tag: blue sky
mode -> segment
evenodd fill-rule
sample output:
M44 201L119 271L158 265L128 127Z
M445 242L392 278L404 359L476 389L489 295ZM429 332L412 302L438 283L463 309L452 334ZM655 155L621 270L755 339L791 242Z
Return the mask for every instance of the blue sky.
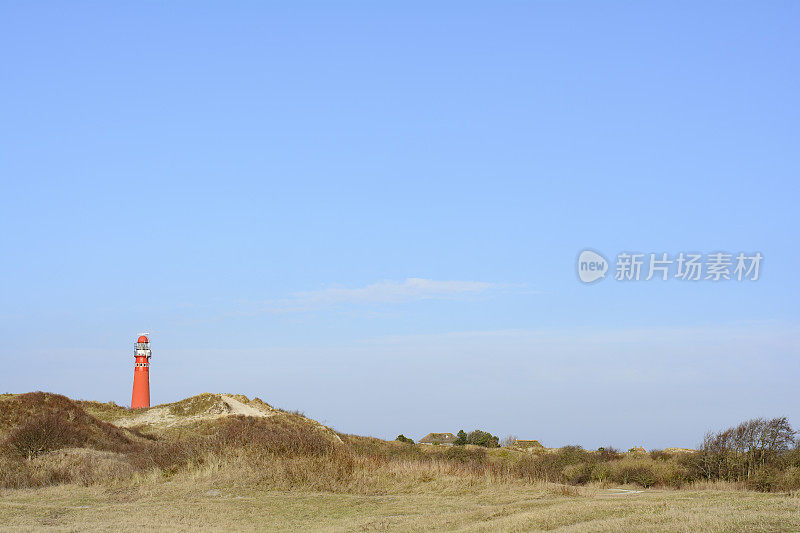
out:
M540 439L545 445L692 446L707 432L755 416L786 416L800 426L797 244L800 5L792 2L591 2L419 3L115 2L3 2L0 6L0 177L5 200L0 216L1 391L49 390L75 397L129 404L133 367L132 344L140 331L153 332L152 399L158 404L206 391L247 393L284 408L299 409L341 431L389 438L479 427L497 434ZM588 247L613 260L618 252L761 252L765 259L756 282L578 282L575 258Z

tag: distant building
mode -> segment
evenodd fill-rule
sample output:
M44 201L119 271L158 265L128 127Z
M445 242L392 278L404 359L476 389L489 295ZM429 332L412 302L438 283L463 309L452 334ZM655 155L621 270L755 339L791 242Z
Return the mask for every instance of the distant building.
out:
M538 440L523 440L517 439L513 446L525 449L532 448L544 448L544 446L540 444Z
M430 433L418 441L419 444L444 445L453 445L457 438L454 434L450 433Z

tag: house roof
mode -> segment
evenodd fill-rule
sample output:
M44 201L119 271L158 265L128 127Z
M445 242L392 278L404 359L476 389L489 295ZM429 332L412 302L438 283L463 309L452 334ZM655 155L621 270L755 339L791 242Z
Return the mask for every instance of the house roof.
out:
M418 441L420 443L424 443L431 444L435 443L444 444L452 444L456 440L456 436L451 433L430 433Z
M517 439L515 442L514 446L523 447L521 448L538 447L543 447L539 442L538 440L523 440Z

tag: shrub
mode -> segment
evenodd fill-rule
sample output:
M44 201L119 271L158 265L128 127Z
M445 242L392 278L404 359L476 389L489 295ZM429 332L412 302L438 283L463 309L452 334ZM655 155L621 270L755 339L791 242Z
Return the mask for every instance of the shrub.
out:
M578 464L573 464L565 466L562 473L566 481L571 484L583 484L589 482L592 477L593 466L588 463L580 463Z
M798 444L794 448L787 452L785 454L782 458L782 463L785 468L796 467L800 468L800 440L797 440Z
M780 472L775 467L769 466L765 466L758 469L755 473L746 483L747 488L754 490L765 492L772 492L780 489L782 484L782 477Z
M565 446L554 453L538 454L527 454L508 467L509 473L515 477L532 480L539 480L553 482L566 482L581 483L582 478L588 480L585 469L590 469L596 460L593 454L584 450L579 446ZM575 468L567 469L567 467L575 464Z
M4 441L5 447L25 458L31 459L43 453L72 445L82 445L80 433L66 420L55 414L43 414L45 415L31 417L22 425L11 431Z
M592 462L593 460L592 454L583 449L580 445L568 445L559 449L555 455L551 456L555 458L558 463L566 465L569 464L576 464L584 462Z
M404 443L410 444L414 444L414 443L413 439L408 438L403 435L404 434L399 434L395 440Z
M484 431L476 429L468 434L466 434L463 429L458 432L457 437L453 444L458 446L459 445L473 444L474 445L490 448L496 448L500 446L498 437Z
M475 429L476 430L468 434L467 439L467 443L490 448L495 448L499 447L499 438L487 432Z
M604 447L600 447L598 450L598 459L601 461L607 461L616 460L622 457L619 451L611 445Z
M657 460L666 461L671 459L672 457L670 454L662 450L652 450L649 454L652 459Z
M619 482L623 484L630 483L635 483L643 487L648 488L654 485L657 480L652 468L648 465L640 464L642 465L626 465L621 468L619 472L620 479Z
M784 473L781 485L781 490L791 491L795 491L800 490L800 466L790 466Z
M651 457L638 455L633 457L629 456L615 461L599 463L592 469L592 479L603 482L608 481L621 484L634 483L647 488L657 485L679 487L688 479L687 471L675 461L654 461Z
M442 456L447 460L452 460L461 463L480 463L485 461L487 456L485 450L478 448L468 448L460 446L453 446L446 449Z

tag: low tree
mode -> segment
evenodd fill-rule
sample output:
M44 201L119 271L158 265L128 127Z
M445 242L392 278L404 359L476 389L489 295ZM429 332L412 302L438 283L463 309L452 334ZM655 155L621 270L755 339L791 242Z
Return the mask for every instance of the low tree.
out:
M770 468L778 467L782 460L789 455L789 451L794 444L795 432L785 417L771 419L757 418L743 422L737 426L720 432L707 434L699 451L690 461L690 465L705 479L718 479L730 481L749 481L760 471L768 472Z
M454 441L454 445L464 445L469 444L481 446L489 448L495 448L499 447L499 438L487 432L477 429L467 434L463 429L458 432L456 440Z
M467 439L467 443L490 448L494 448L499 447L499 438L492 435L488 432L476 429L468 434Z
M405 437L403 434L399 434L395 440L404 443L410 444L414 444L414 443L413 439Z

